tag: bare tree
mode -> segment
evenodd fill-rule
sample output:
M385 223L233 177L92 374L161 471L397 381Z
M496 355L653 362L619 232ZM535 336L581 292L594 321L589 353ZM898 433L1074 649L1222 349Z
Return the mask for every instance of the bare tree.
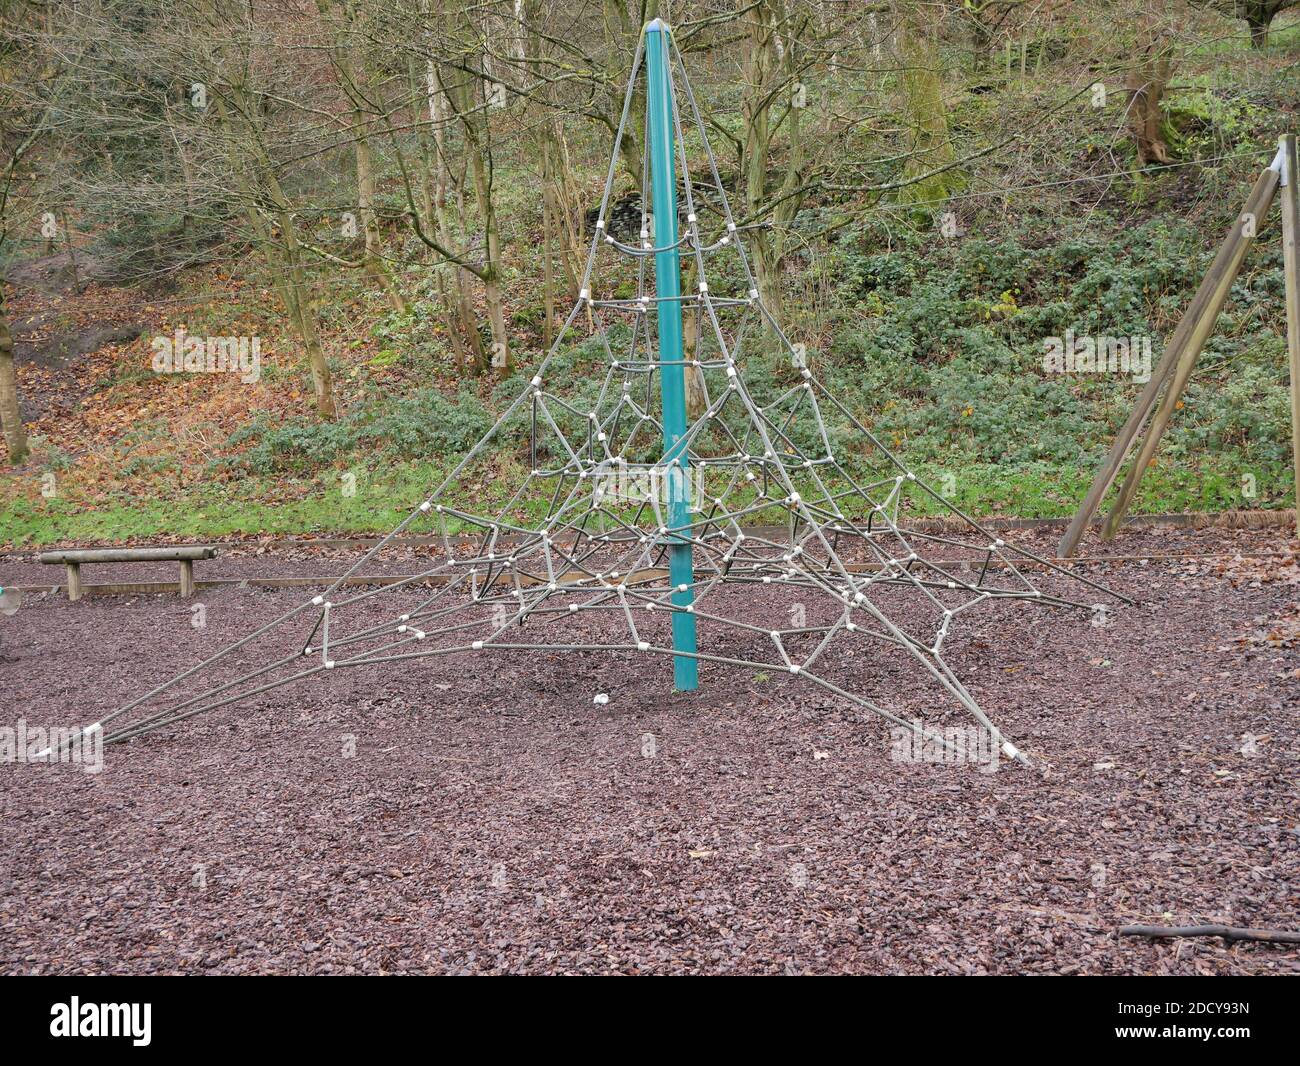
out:
M1268 47L1271 24L1277 15L1300 4L1300 0L1212 0L1212 6L1228 17L1244 21L1248 27L1252 48L1261 49Z
M953 175L944 169L954 160L956 153L949 131L944 92L943 68L938 43L938 27L928 18L932 10L925 4L915 2L900 5L899 20L900 54L900 83L902 90L902 110L907 129L909 156L904 173L905 185L903 196L905 200L931 205L946 195Z
M274 270L275 285L306 353L319 416L331 420L336 414L331 372L320 340L304 245L292 202L280 178L287 164L275 158L276 120L293 122L307 107L289 109L285 115L277 114L277 103L291 97L287 86L278 85L274 93L261 80L270 80L277 57L264 27L252 21L250 10L227 0L212 0L207 14L218 24L209 46L191 51L188 58L209 93L215 120L205 126L211 136L207 161L215 178L233 177L234 190L254 243Z
M54 102L64 73L39 46L43 23L53 15L47 6L18 0L7 0L0 9L0 263L10 258L15 226L32 223L38 178L36 158L49 139L55 120ZM0 283L0 423L11 463L22 463L29 454L28 437L23 423L14 359L14 342L6 311L4 289Z
M406 302L385 264L380 248L380 236L375 204L377 192L375 163L372 145L374 114L386 111L378 95L370 51L364 47L366 28L360 24L367 14L356 0L317 0L317 6L334 40L331 56L332 65L348 107L343 135L352 141L358 196L358 214L364 243L363 260L365 276L385 293L395 310L405 311Z
M1168 164L1172 158L1164 131L1166 119L1163 98L1174 70L1173 43L1166 24L1157 11L1140 15L1137 44L1127 78L1129 126L1136 146L1139 165Z

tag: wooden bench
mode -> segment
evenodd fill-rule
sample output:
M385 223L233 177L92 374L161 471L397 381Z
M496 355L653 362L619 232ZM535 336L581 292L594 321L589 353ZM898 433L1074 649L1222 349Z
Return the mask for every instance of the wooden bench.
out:
M82 598L80 567L88 563L104 563L180 561L180 595L185 598L193 597L194 592L193 561L201 559L211 559L217 555L217 548L210 546L177 546L171 547L92 549L80 550L62 550L43 552L38 557L39 563L66 566L68 599L72 602Z

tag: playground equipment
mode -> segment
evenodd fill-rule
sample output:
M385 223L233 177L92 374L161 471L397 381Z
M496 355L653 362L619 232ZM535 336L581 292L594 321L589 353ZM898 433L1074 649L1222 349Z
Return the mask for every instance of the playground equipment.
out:
M1019 600L1092 612L1095 604L1038 589L1027 570L1049 571L1057 581L1127 599L998 538L952 506L914 475L822 384L764 306L694 98L669 28L657 19L646 26L633 63L581 291L551 351L496 425L398 527L325 591L86 728L119 742L317 674L448 656L451 670L464 654L554 653L611 656L621 669L651 670L657 658L671 658L676 689L696 690L701 664L715 671L780 672L819 687L832 703L867 710L942 747L949 741L917 719L916 692L933 691L925 713L969 712L1005 757L1028 760L995 726L944 659L953 626L978 606ZM640 240L623 241L608 223L617 160L642 66L648 85ZM429 569L407 580L352 594L342 584L396 536L430 532L438 538ZM528 473L503 505L484 515L473 506L501 455L518 456L521 426L526 426ZM785 381L755 386L746 377L747 347L762 341L783 352ZM598 365L567 398L551 386L551 374L582 355ZM950 517L944 526L911 527L907 512L919 499L944 507ZM708 181L696 184L686 164L688 136L707 164ZM873 689L898 689L892 706ZM682 258L692 282L682 291Z
M1142 441L1102 529L1102 539L1113 540L1184 391L1196 363L1227 300L1233 284L1279 190L1282 194L1282 232L1286 289L1287 335L1291 383L1292 442L1297 504L1297 523L1300 531L1300 192L1297 188L1297 155L1295 135L1284 135L1272 163L1261 172L1167 346L1163 356L1097 472L1089 490L1060 542L1059 553L1064 559L1073 556L1102 501L1114 483L1134 445Z

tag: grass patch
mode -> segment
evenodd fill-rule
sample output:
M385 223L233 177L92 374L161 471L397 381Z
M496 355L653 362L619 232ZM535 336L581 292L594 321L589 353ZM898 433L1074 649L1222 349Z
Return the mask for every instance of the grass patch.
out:
M203 486L166 501L118 496L92 500L73 493L52 499L15 498L0 507L0 519L8 547L30 549L59 542L110 543L159 538L195 539L264 535L385 534L396 526L446 477L447 465L409 462L367 470L338 470L299 485L294 498L278 497L285 483L269 478L248 478L235 484ZM983 463L954 467L922 462L915 467L918 476L972 517L1009 516L1030 518L1069 517L1091 482L1092 468L1046 462L1014 467ZM1131 513L1283 508L1294 504L1289 466L1279 463L1248 469L1226 458L1212 458L1195 469L1160 460L1147 472ZM505 505L526 472L511 465L494 478L465 487L448 501L480 513L493 512ZM537 522L544 517L547 499L536 498L514 513L520 522ZM919 496L914 515L942 514L942 505ZM344 494L353 486L346 474L355 477L355 495Z

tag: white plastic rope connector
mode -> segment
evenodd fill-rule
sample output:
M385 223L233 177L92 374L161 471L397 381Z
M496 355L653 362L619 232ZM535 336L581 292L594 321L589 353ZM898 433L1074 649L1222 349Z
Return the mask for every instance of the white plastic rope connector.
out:
M1289 183L1289 177L1284 142L1280 140L1277 152L1273 160L1267 169L1272 170L1279 174L1279 186L1286 187Z

